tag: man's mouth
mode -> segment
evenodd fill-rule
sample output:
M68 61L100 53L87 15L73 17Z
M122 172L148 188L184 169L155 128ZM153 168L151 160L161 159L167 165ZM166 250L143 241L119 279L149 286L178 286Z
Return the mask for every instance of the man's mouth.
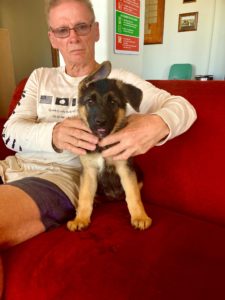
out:
M83 49L71 49L70 52L72 53L76 53L83 52L85 50Z

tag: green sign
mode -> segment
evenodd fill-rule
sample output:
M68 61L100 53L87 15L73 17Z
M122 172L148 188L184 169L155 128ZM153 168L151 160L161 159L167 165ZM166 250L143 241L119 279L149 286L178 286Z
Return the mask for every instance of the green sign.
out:
M132 16L119 11L116 11L116 33L119 34L127 35L135 37L139 37L139 30L140 22L138 17Z

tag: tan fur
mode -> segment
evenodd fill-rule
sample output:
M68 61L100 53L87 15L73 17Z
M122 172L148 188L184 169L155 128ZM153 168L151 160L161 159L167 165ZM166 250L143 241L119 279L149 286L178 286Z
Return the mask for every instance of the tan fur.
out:
M124 189L126 197L126 200L131 217L131 223L134 227L142 230L147 228L151 225L152 221L148 216L146 213L141 199L140 190L135 172L130 169L127 165L126 161L117 161L119 162L115 162L116 170L120 177L122 185Z
M119 109L118 113L117 114L117 120L113 130L112 133L116 131L120 128L121 124L121 122L122 124L125 117L125 111L123 109Z
M92 155L88 156L88 155L81 157L81 159L83 166L83 170L80 181L80 188L79 195L78 206L75 219L67 223L67 226L70 231L81 230L89 225L92 212L94 199L97 187L97 174L96 161L95 159L91 160L90 158Z
M80 106L78 110L79 110L79 114L80 118L84 121L87 126L89 127L87 119L87 112L84 106Z

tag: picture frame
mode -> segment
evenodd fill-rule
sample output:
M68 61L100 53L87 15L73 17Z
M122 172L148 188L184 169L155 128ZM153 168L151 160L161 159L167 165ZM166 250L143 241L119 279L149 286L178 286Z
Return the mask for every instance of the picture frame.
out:
M158 1L152 0L145 0L145 22L144 39L144 43L145 45L152 44L162 44L163 42L164 21L165 0L156 0Z
M183 3L187 3L196 2L196 0L183 0Z
M179 32L195 31L197 30L198 18L198 12L193 12L189 13L179 14L178 31Z

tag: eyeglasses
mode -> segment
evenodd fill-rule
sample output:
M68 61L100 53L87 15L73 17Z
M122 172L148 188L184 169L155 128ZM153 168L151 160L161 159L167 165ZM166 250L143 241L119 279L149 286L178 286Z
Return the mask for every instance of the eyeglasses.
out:
M78 36L83 36L88 35L90 31L93 24L94 23L89 24L83 23L81 23L76 25L72 28L66 27L61 27L54 29L50 27L50 29L53 33L55 37L60 38L65 38L69 37L71 29L72 30L74 30Z

